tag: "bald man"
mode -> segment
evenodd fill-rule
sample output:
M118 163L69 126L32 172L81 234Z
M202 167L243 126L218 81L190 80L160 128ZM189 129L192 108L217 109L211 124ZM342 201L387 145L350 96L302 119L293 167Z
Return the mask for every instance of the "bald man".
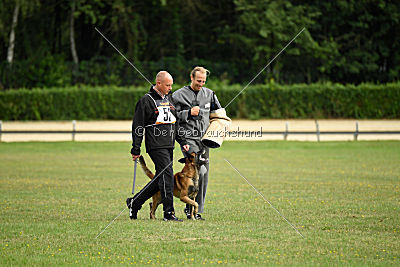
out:
M140 157L140 149L143 137L145 135L145 143L146 151L154 163L156 171L155 178L148 183L143 189L132 198L128 198L126 202L130 211L130 219L137 219L137 213L141 208L144 203L156 193L160 190L161 194L165 221L182 221L175 216L173 201L173 190L174 186L173 169L171 162L173 161L173 152L175 144L175 139L187 151L189 148L185 139L177 134L177 130L176 111L169 94L172 88L173 80L172 76L166 71L160 71L156 76L156 84L149 89L151 90L139 100L136 105L132 126L132 146L131 153L133 161Z

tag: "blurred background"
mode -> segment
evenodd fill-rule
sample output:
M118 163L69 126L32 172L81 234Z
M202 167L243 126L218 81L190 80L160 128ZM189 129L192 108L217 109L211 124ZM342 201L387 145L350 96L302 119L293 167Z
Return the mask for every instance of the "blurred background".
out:
M206 67L211 73L206 86L215 91L222 105L227 105L278 53L296 34L305 29L277 59L273 61L229 107L226 111L231 118L258 119L400 119L400 1L371 0L367 1L341 0L334 1L264 0L207 0L201 1L179 0L0 0L0 120L132 120L135 103L148 91L148 83L96 30L104 34L151 82L159 70L168 70L174 77L174 90L190 82L189 70L198 65Z
M172 73L177 83L188 83L189 72L194 65L202 65L211 70L210 79L230 84L235 83L245 84L305 26L306 29L278 60L274 61L269 67L254 83L267 83L271 81L282 84L326 82L359 84L364 82L383 83L398 81L400 69L400 2L379 0L366 1L344 0L331 1L267 0L206 0L202 1L182 0L153 0L147 1L104 0L0 0L0 89L58 87L80 84L125 86L130 85L143 85L147 82L94 30L95 26L151 80L159 69L167 69Z

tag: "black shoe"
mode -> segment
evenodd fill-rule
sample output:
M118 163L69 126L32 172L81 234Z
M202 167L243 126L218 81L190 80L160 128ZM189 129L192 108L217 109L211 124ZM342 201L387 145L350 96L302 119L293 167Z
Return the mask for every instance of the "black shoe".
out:
M174 213L172 212L167 212L169 213L164 213L164 219L162 220L167 221L177 221L182 222L183 220L176 217Z
M130 219L134 220L138 218L137 217L138 209L134 207L131 207L132 201L133 198L127 198L126 203L129 209L129 215Z
M184 210L184 212L187 217L187 219L191 219L191 214L192 206L188 207L187 206Z
M204 220L206 219L202 218L201 213L200 215L199 213L195 215L195 220Z

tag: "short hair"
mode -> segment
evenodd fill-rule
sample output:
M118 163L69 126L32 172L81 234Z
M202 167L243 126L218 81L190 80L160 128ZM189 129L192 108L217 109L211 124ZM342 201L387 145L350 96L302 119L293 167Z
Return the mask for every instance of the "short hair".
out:
M205 69L205 68L200 66L196 66L191 72L191 77L193 77L194 79L196 72L200 72L204 74L206 74L206 76L209 76L210 72L209 70Z
M161 80L162 80L167 77L171 77L172 79L172 75L170 74L166 71L161 71L157 73L156 77L156 81Z

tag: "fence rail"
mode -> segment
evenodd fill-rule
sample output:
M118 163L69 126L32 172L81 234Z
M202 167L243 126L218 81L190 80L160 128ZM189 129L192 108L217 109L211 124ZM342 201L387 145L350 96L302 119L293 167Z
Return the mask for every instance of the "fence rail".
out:
M357 141L360 135L400 135L400 130L377 130L359 131L359 125L356 121L354 130L326 131L320 131L319 123L316 120L315 125L315 131L302 131L296 130L290 131L287 121L285 125L285 130L281 131L263 131L265 130L257 131L242 131L247 132L257 133L259 137L263 135L281 135L283 140L287 140L288 136L295 135L312 135L316 136L318 141L320 141L320 135L352 135L354 141ZM3 125L0 119L0 143L2 140L2 135L7 134L17 134L15 135L24 134L71 134L71 140L75 142L75 136L78 134L131 134L133 131L123 130L76 130L76 121L72 121L72 130L3 130ZM225 134L229 137L238 137L236 131L230 131ZM245 133L241 135L247 137Z

